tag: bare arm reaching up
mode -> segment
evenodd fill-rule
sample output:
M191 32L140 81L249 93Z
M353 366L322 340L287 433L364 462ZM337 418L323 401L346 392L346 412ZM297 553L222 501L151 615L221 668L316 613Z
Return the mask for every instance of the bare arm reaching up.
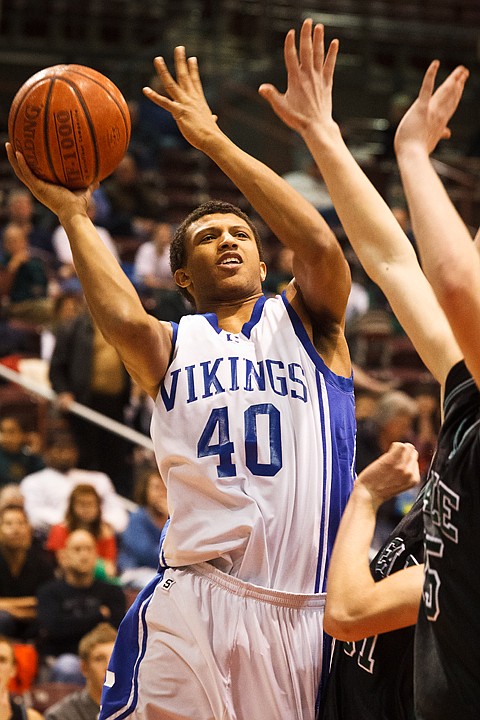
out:
M328 187L333 203L348 237L365 270L384 292L401 324L411 339L426 365L438 381L443 384L451 366L462 357L451 330L430 286L419 265L413 248L386 204L356 162L343 141L339 127L332 117L332 97L333 77L338 49L338 40L333 40L326 55L324 49L324 30L322 25L314 26L312 35L312 20L305 20L301 30L298 52L293 29L288 33L285 42L285 62L288 74L288 89L283 95L271 85L262 85L259 91L285 123L301 135L312 154Z
M462 66L456 68L434 93L435 80L439 65L438 61L433 61L427 70L417 99L401 121L396 133L395 147L403 184L409 207L413 226L425 271L446 314L469 368L478 386L480 386L480 260L476 246L433 167L429 156L440 140L449 136L448 124L460 101L469 72Z

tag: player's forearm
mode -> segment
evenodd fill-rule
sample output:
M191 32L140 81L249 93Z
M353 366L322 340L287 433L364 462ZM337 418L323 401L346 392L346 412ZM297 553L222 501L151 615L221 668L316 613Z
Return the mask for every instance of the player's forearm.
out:
M271 169L239 148L220 132L207 141L202 149L234 183L263 219L278 239L293 250L297 256L307 261L310 256L337 245L336 239L328 226L316 209L291 186Z
M134 328L145 322L146 315L136 291L115 259L102 242L92 223L86 215L75 213L59 218L67 233L71 244L75 268L82 285L89 308L97 324L107 339L114 344L125 340L129 327Z
M336 538L328 574L326 619L327 625L338 626L353 624L364 614L364 600L366 593L374 587L374 581L369 570L369 553L375 528L378 503L374 502L370 493L361 485L356 483L342 518Z
M328 127L312 123L301 132L302 136L320 170L339 218L348 237L365 270L374 281L381 285L384 277L385 268L394 263L404 262L404 258L415 253L384 200L365 174L349 151L343 139L338 125L332 121Z
M396 151L402 181L410 212L413 230L422 259L423 268L441 302L443 297L460 283L470 286L478 264L478 258L467 229L455 208L433 166L426 150L418 145L411 144ZM454 266L456 273L451 273Z

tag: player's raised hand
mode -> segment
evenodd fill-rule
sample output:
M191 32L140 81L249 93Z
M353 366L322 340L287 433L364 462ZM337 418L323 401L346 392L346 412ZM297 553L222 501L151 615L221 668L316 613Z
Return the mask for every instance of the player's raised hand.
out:
M176 78L174 79L167 67L163 57L155 57L154 65L166 91L167 95L161 95L148 86L143 89L144 94L156 104L170 112L174 118L180 130L187 141L196 148L203 150L209 139L220 132L216 123L217 118L212 112L206 100L203 89L198 69L197 59L194 57L186 58L184 46L177 46L174 51L175 72Z
M459 104L469 72L464 66L458 66L434 92L435 81L440 64L438 60L434 60L430 65L425 74L418 97L403 117L397 129L395 137L395 149L397 154L414 145L430 154L435 148L441 139L447 139L452 135L448 125Z
M275 112L284 123L302 135L312 123L329 125L333 123L332 116L332 91L334 70L339 46L338 40L332 40L325 57L324 36L324 26L319 24L314 27L311 19L306 19L302 25L298 53L296 47L294 29L288 32L284 45L284 56L288 79L286 92L282 94L271 84L262 84L259 89L259 94L269 102Z
M356 484L363 487L371 494L373 504L377 507L386 500L417 485L420 480L420 475L418 461L418 453L415 447L409 443L394 442L387 451L363 470L357 478Z
M19 179L31 192L37 200L38 200L59 217L64 213L71 213L75 212L86 213L90 200L91 195L95 186L92 186L84 190L72 191L63 186L45 182L32 173L22 154L14 151L13 146L7 142L6 147L7 155L10 163L15 173Z

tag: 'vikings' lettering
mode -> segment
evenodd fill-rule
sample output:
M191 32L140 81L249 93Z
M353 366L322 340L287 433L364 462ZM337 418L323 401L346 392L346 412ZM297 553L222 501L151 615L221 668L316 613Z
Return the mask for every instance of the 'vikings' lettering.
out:
M305 375L303 368L297 363L289 363L286 369L283 361L268 359L255 363L246 358L231 356L202 362L175 369L168 373L161 387L161 396L166 410L170 411L174 407L179 395L188 404L223 393L239 391L240 387L246 391L266 391L267 385L276 394L282 396L289 395L306 403L308 399L307 387L303 379Z

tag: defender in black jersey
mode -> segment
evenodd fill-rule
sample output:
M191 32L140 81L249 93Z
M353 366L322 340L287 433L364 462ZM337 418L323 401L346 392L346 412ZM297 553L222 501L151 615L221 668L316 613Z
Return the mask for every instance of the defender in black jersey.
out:
M449 137L448 124L460 100L469 72L463 67L457 67L434 93L434 86L439 63L435 60L427 70L417 99L399 124L395 140L398 163L424 270L446 315L465 360L455 364L447 377L444 404L444 421L438 437L438 447L427 481L424 509L425 543L425 579L415 641L415 709L417 720L477 720L480 716L480 583L479 562L480 530L480 345L480 280L479 233L474 244L468 230L448 196L428 156L442 137Z
M416 677L415 682L417 717L421 720L477 720L480 716L480 577L478 565L478 551L480 540L480 392L462 361L453 368L447 380L444 407L444 420L426 488L424 507L425 541L425 579L422 602L419 615L415 648Z
M380 720L384 718L391 720L414 720L413 701L413 653L415 625L377 635L354 642L335 641L332 663L324 700L318 715L318 720ZM409 513L402 519L371 563L370 570L375 581L380 581L389 575L412 565L423 563L423 526L422 511L424 494L422 490Z

